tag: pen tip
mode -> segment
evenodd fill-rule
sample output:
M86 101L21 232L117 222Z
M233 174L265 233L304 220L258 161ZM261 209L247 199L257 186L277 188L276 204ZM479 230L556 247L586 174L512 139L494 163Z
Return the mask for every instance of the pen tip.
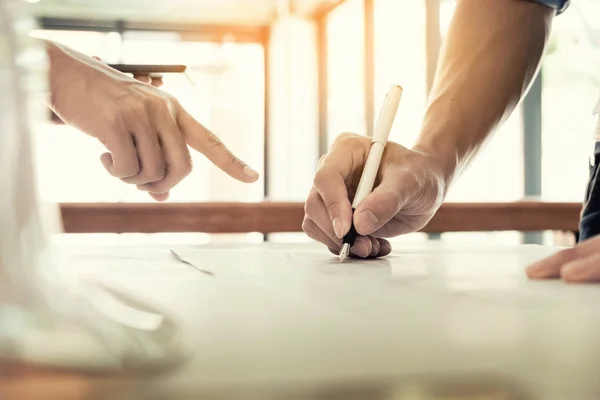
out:
M348 256L349 254L349 247L351 247L347 244L343 244L342 248L339 255L340 263L343 263Z

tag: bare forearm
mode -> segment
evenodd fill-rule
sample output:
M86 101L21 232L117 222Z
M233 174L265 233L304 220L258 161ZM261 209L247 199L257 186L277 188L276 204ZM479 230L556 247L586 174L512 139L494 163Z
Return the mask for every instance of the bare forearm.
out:
M449 184L481 147L489 136L512 112L529 86L538 69L550 28L554 12L549 8L532 2L513 0L459 0L442 52L428 107L416 148L431 153L442 165L446 179Z

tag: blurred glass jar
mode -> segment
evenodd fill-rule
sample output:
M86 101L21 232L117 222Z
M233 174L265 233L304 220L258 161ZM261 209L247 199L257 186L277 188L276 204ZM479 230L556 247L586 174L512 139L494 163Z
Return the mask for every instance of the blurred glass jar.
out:
M32 131L41 126L47 116L46 107L48 96L48 62L46 52L42 42L29 36L36 26L27 9L31 6L23 0L0 0L0 358L6 352L15 350L14 342L19 334L19 327L23 323L24 311L45 308L45 301L39 282L42 276L40 266L49 267L47 221L57 221L58 209L54 207L50 219L43 218L42 208L39 202L38 189L33 161Z

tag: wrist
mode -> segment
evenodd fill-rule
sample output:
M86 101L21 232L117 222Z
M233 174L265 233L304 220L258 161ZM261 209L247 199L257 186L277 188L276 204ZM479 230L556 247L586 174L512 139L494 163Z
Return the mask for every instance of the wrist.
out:
M488 137L491 130L488 125L470 113L465 113L456 108L450 112L446 106L438 104L432 104L429 108L424 119L420 134L414 146L414 150L427 154L438 163L441 169L446 185L450 186L481 147Z
M50 102L50 106L53 110L63 96L61 95L64 90L76 83L73 78L77 77L73 70L74 67L72 58L68 55L60 45L46 40L46 50L50 65L49 72ZM67 79L70 81L66 84Z
M454 144L442 138L439 139L433 136L425 135L421 135L413 147L412 150L423 154L432 160L438 167L446 188L450 186L459 172L461 163L460 162L459 152Z
M87 93L95 86L100 84L99 79L100 75L94 73L100 71L108 75L108 72L102 69L112 70L111 68L98 61L59 44L47 41L46 46L48 57L50 61L49 76L50 97L51 101L50 106L55 112L60 111L73 95Z

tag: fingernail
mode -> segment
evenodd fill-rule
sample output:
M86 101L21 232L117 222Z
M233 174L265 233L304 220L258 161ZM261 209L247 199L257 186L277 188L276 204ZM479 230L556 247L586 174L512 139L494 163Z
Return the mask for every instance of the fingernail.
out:
M343 239L343 229L342 225L337 217L333 219L333 225L334 231L337 237L341 239L342 237Z
M244 166L243 171L245 175L254 180L258 179L259 175L258 172L257 172L250 167L248 166Z
M361 212L356 216L356 223L360 228L361 234L369 234L376 230L379 225L379 220L374 213L369 210L365 210Z
M537 278L539 274L539 268L536 266L538 265L531 265L525 269L528 278L533 279Z
M560 266L544 263L543 261L533 264L526 268L526 275L531 279L547 279L556 278L560 277Z

